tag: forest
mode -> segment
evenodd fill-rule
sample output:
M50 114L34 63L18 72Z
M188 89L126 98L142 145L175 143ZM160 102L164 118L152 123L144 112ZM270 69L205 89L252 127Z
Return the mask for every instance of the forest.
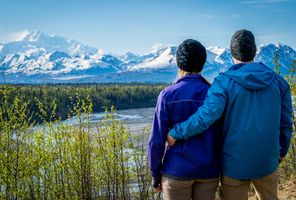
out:
M141 108L154 107L156 104L157 97L160 91L167 85L165 84L131 84L65 84L43 85L1 85L0 87L2 91L0 94L0 107L3 102L5 94L8 103L12 103L16 97L28 103L28 107L30 119L30 123L34 122L38 124L43 122L43 120L47 121L60 119L63 120L73 115L70 108L72 108L76 103L76 98L78 97L82 99L90 99L92 102L92 112L101 112L113 105L117 110L135 108ZM43 103L43 111L49 113L53 110L49 105L55 100L56 107L54 119L49 116L40 117L41 108L40 107Z

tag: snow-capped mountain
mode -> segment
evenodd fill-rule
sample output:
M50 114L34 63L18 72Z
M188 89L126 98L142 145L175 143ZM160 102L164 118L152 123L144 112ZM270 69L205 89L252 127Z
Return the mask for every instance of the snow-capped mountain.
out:
M78 42L74 40L68 40L62 37L53 35L47 35L39 31L35 31L29 32L22 40L8 43L3 46L0 53L3 55L21 53L26 53L33 50L37 51L41 51L52 52L57 51L64 52L72 56L77 55L83 54L90 55L97 53L98 49Z
M48 83L71 82L171 82L175 79L177 70L176 61L177 46L169 46L155 45L149 54L140 55L130 52L123 55L118 55L111 53L106 54L101 50L78 42L74 40L69 40L59 36L51 35L47 35L38 31L33 31L27 33L21 40L2 44L0 42L0 82L21 83ZM273 69L274 65L274 58L277 57L278 62L281 66L280 70L282 74L288 74L292 60L296 60L296 51L292 48L286 45L280 44L259 45L255 60L264 63ZM221 72L227 70L233 63L229 48L213 47L207 48L207 61L203 71L203 75L210 80L211 80Z
M175 71L176 67L176 56L177 47L167 47L165 48L155 52L154 54L150 54L146 55L146 59L142 59L142 62L136 63L138 64L128 66L127 70L128 69L130 71L147 71L151 70L155 71L160 70L164 70ZM154 55L149 57L148 56L148 55Z
M259 46L259 53L257 54L255 59L261 61L268 66L275 66L274 61L275 57L276 57L278 62L281 66L280 71L284 74L288 74L291 68L291 64L292 60L296 60L296 52L292 47L278 43L277 44L273 44L263 45Z
M131 52L128 52L123 55L120 55L118 56L120 60L127 64L134 64L138 63L142 61L142 56L139 55Z

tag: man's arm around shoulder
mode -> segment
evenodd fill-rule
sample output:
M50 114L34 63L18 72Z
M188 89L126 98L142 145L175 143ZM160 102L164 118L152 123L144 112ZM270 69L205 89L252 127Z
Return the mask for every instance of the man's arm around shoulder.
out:
M209 90L203 105L199 108L197 112L193 114L190 118L185 121L181 123L176 124L172 130L168 133L176 140L181 139L186 139L190 137L201 133L209 128L216 120L222 116L226 104L228 99L225 89L221 86L221 75L219 75L214 81L212 85Z

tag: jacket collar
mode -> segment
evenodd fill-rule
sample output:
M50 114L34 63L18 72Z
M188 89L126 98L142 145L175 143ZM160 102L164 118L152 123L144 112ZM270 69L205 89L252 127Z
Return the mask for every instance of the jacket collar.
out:
M242 63L236 64L229 68L229 70L235 70L239 69L245 65L250 64L256 64L256 62L252 62L254 63ZM263 65L265 65L261 62L258 63Z
M182 81L189 81L200 80L205 81L205 79L199 74L188 74L190 75L186 75L176 80L175 83L178 83Z

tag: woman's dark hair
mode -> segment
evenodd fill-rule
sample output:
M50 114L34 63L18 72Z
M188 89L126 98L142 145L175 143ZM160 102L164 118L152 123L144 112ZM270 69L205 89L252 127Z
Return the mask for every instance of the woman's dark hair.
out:
M207 54L206 51L205 47L199 42L195 40L191 39L187 39L180 44L177 51L176 56L177 64L180 69L187 72L201 72L206 61Z

